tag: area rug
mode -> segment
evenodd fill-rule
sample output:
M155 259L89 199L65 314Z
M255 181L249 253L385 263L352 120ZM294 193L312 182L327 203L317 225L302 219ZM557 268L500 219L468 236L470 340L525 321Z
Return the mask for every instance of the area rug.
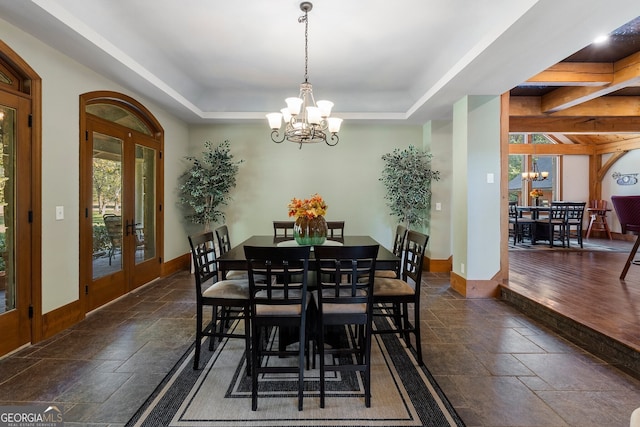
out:
M374 335L372 346L372 401L370 409L365 407L362 380L357 373L335 372L327 379L325 408L319 408L318 369L305 370L305 394L303 411L297 411L297 375L284 379L282 374L261 377L257 411L251 411L251 380L247 377L243 339L223 339L212 352L207 351L208 342L204 342L201 360L202 370L196 371L192 369L194 350L190 349L127 424L127 426L225 427L242 426L385 426L465 426L427 369L417 365L414 355L394 334ZM273 358L267 363L289 363L287 358ZM381 316L374 321L378 326L387 321ZM242 323L235 323L230 328L240 331ZM277 345L277 334L273 334L271 344Z

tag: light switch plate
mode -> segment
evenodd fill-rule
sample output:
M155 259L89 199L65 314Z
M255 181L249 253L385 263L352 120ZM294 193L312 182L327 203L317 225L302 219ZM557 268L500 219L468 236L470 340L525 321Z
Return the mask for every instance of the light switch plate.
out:
M487 173L487 183L494 183L494 174L492 173Z
M56 220L63 220L64 218L64 207L62 206L56 206Z

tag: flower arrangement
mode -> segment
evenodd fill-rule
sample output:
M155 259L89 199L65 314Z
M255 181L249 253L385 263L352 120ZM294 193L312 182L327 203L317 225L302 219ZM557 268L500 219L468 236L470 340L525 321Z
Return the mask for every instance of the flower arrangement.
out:
M289 212L288 217L297 217L295 218L305 217L309 219L315 218L319 216L323 216L326 214L327 206L322 197L316 193L310 197L312 198L302 200L294 197L288 205Z
M533 198L537 198L542 197L544 193L543 192L541 189L534 189L528 194Z

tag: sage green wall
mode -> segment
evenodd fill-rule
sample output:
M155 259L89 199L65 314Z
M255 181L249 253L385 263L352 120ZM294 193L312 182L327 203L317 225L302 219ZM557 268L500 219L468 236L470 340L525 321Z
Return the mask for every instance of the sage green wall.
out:
M232 154L237 158L246 160L240 167L236 188L232 190L233 202L225 211L232 242L237 243L254 234L273 235L272 220L287 220L287 205L292 197L305 198L316 192L323 196L328 205L327 220L346 220L345 232L354 235L371 235L387 248L391 246L397 222L386 205L384 186L379 180L383 166L382 155L396 148L405 148L411 145L422 147L422 127L413 125L370 125L345 122L341 131L339 145L330 148L323 143L306 145L299 149L297 144L286 142L275 144L270 139L270 132L265 122L253 125L216 125L191 127L189 139L190 151L196 154L201 152L205 141L220 142L226 139L230 140Z
M452 121L429 121L423 128L424 147L433 154L432 169L440 172L440 180L431 184L432 194L429 231L430 243L427 255L433 260L447 260L452 254L452 176L453 163L452 152ZM436 203L440 203L441 209L436 209Z

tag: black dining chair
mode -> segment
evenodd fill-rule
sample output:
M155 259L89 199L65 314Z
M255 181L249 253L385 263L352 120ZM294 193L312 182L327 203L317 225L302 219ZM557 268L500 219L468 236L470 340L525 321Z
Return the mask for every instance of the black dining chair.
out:
M369 245L365 246L314 246L317 289L313 293L317 308L316 347L319 353L320 375L320 407L325 408L325 384L327 371L333 372L352 371L361 372L365 395L365 407L371 407L371 348L373 289L374 274L379 245ZM351 340L334 342L330 347L325 345L325 336L328 327L342 327ZM336 363L330 364L325 363L325 354L331 354Z
M392 251L394 255L401 259L403 255L404 248L407 229L404 225L397 225L395 234L394 238L394 242ZM375 277L392 278L398 278L400 275L399 267L395 270L375 270Z
M530 217L525 217L521 216L521 212L518 212L517 201L509 201L509 223L511 226L510 232L513 233L513 245L516 246L517 242L522 242L526 234L531 238L535 231L534 229L536 221Z
M344 242L344 233L345 221L327 221L327 239L340 242Z
M259 385L258 377L267 374L295 373L298 378L298 410L303 410L303 402L305 359L305 351L308 344L308 335L307 309L311 300L308 290L308 278L310 246L272 247L244 246L244 250L247 261L249 277L249 296L251 312L252 406L252 411L257 410ZM288 349L284 346L273 346L269 344L269 337L277 335L270 330L277 327L280 336L283 328L291 328L298 331L298 344L296 349ZM287 357L297 357L297 366L290 366L283 364L270 364L268 361Z
M245 280L219 280L213 232L208 231L187 237L190 244L193 263L196 292L196 328L195 351L193 369L199 369L202 337L209 336L209 350L212 351L215 338L220 340L224 337L233 338L243 338L245 342L245 350L247 354L250 348L249 305L249 282ZM243 333L229 332L227 328L233 320L242 320L244 324ZM203 325L203 313L204 307L212 307L212 320ZM247 375L251 370L251 365L249 357L247 357Z
M215 231L219 251L218 255L222 255L226 253L231 250L232 246L230 238L229 231L227 225L223 225L216 228ZM248 280L248 276L247 271L241 270L230 270L225 272L225 276L224 279L233 280Z
M384 306L382 312L376 311L376 315L381 315L390 319L389 326L375 329L374 334L397 333L404 337L407 347L411 347L410 334L414 335L417 359L418 365L423 365L420 330L420 301L421 281L424 257L429 236L410 229L407 233L404 253L401 262L401 273L400 278L375 278L374 285L373 301L376 306ZM414 319L410 323L408 308L409 303L413 305Z
M273 221L274 238L274 242L278 243L279 242L290 240L294 240L294 236L293 232L295 221Z
M560 240L562 244L562 247L565 247L566 229L566 222L567 202L556 201L552 201L548 212L548 217L536 220L536 231L533 243L538 240L549 240L549 247L554 247L554 240Z
M565 202L566 209L565 224L565 235L567 243L567 247L570 247L571 230L575 227L576 231L576 238L581 248L583 248L583 220L586 202Z

